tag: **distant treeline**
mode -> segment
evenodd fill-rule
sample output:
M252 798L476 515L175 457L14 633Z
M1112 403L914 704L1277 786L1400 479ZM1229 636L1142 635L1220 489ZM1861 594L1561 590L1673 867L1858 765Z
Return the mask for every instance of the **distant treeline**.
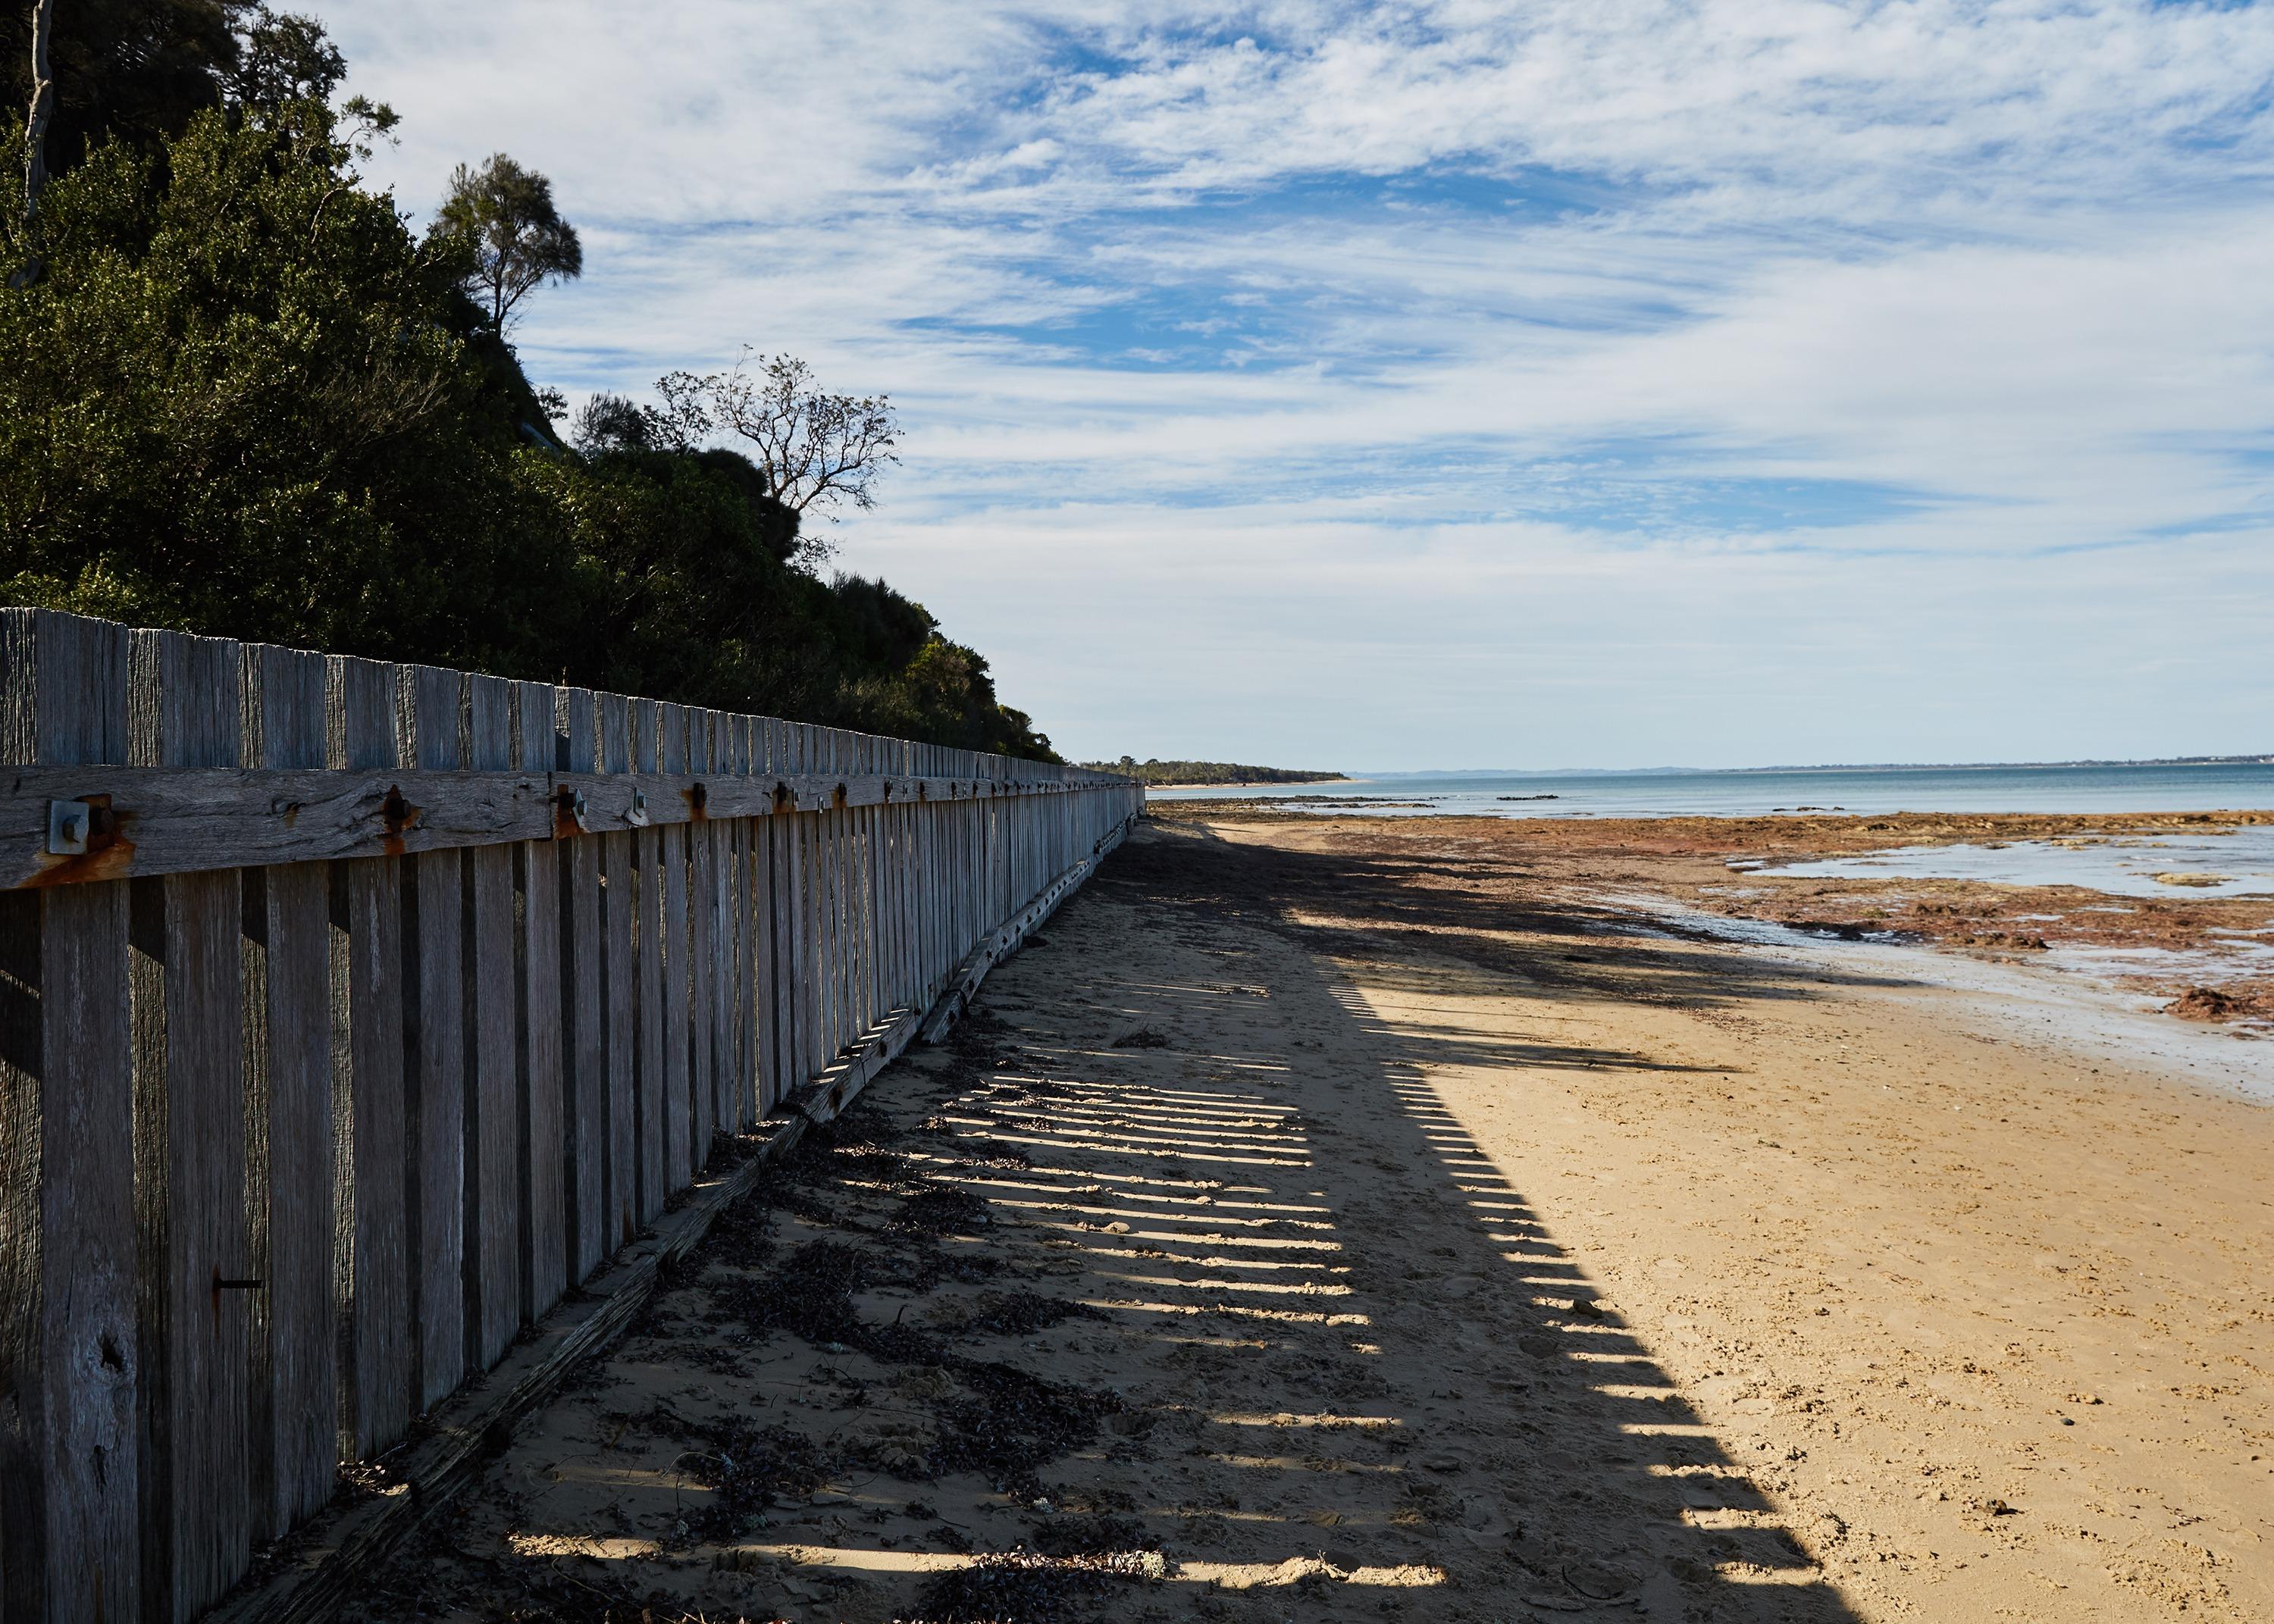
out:
M1148 759L1141 763L1126 755L1118 760L1081 763L1088 770L1121 774L1156 786L1180 786L1307 783L1340 781L1347 776L1340 772L1281 769L1240 763Z

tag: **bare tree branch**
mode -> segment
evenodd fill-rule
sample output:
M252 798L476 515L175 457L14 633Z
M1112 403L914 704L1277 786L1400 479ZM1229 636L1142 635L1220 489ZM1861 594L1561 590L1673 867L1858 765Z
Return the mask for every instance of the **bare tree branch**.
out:
M55 0L34 0L32 34L32 93L27 119L24 218L27 239L33 244L32 259L11 276L11 285L21 289L37 281L43 268L39 254L38 203L48 177L45 158L45 139L54 109L56 94L50 56Z
M830 510L845 502L865 511L874 506L874 483L885 466L894 462L900 429L888 396L857 397L819 391L808 364L785 354L759 359L753 372L753 352L747 349L733 370L697 380L678 373L659 384L667 402L700 399L711 421L749 442L750 456L764 473L775 499L802 515L811 510L836 518Z

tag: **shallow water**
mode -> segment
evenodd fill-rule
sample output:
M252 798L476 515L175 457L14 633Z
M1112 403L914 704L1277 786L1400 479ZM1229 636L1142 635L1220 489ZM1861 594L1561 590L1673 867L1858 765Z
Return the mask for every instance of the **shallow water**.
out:
M2175 1020L2159 1013L2162 1000L2123 985L2121 977L2142 973L2136 964L2093 961L2090 950L2058 950L2019 962L1992 960L1916 945L1844 942L1769 921L1723 917L1647 893L1608 897L1632 912L1758 951L1877 977L1899 976L1921 990L1969 993L1966 1019L1984 1031L2058 1045L2082 1058L2151 1067L2187 1082L2258 1103L2274 1105L2274 1033L2257 1021L2214 1026Z
M1785 864L1731 863L1738 872L1772 872L1787 877L1954 879L2014 885L2074 885L2120 897L2274 896L2274 829L2252 826L2223 835L2121 835L2088 840L2019 841L2007 844L1915 846ZM2194 876L2199 883L2183 886L2157 880L2157 875ZM2200 883L2204 876L2218 876L2218 883Z
M1155 800L1267 799L1323 812L1389 816L1445 815L1554 817L1748 816L1800 812L2110 812L2274 808L2274 762L2200 766L2035 766L1781 769L1743 771L1384 773L1335 785L1278 786L1237 791L1214 787L1149 791Z

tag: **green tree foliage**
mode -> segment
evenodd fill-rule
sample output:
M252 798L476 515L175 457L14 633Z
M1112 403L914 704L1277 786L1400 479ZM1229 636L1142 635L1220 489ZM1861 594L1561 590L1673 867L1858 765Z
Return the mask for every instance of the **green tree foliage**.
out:
M499 616L528 594L508 568L518 542L506 479L517 378L501 351L478 343L478 315L457 290L463 263L416 244L385 199L352 184L346 152L320 104L302 102L257 119L204 111L154 154L110 142L48 188L41 208L49 263L42 281L0 301L0 554L10 595L177 625L357 652L393 645L416 658L470 647L499 659Z
M224 77L238 67L245 46L240 27L257 25L262 9L244 0L60 0L55 10L52 56L57 102L48 140L48 166L58 173L76 166L87 154L112 136L145 147L183 131L195 112L222 105ZM12 1L0 10L0 95L18 127L30 98L32 6Z
M564 449L493 319L464 291L475 260L463 233L413 237L387 198L362 189L351 167L372 111L341 118L315 100L193 110L179 135L102 144L42 194L45 274L29 286L0 289L0 601L50 605L132 622L595 686L1047 758L1048 741L997 699L983 660L941 638L930 615L879 582L821 579L799 564L799 518L738 453L692 444L658 408L631 409L636 430ZM20 215L0 210L0 263L21 263L29 246ZM331 71L305 52L288 88ZM20 133L0 159L21 163Z
M436 236L458 238L467 262L466 289L486 306L493 326L503 332L522 299L541 283L572 279L582 274L582 251L577 232L558 212L547 178L499 152L478 169L460 163L452 175L449 194L438 216Z

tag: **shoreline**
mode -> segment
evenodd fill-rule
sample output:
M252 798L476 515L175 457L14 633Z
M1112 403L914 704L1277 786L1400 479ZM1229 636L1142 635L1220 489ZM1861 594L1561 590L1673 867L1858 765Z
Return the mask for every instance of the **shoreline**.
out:
M1335 830L1338 838L1436 841L1504 853L1549 876L1623 884L1726 920L1760 921L1827 939L1929 947L1944 953L2019 964L2177 1008L2172 1016L2240 1035L2274 1037L2274 896L2206 894L2182 885L2151 896L2125 895L2076 883L2025 884L1968 878L1791 875L1782 866L1903 848L2152 838L2274 825L2274 812L2243 810L2210 813L1795 815L1755 817L1532 818L1444 815L1404 819L1290 812L1252 801L1240 807L1160 803L1155 816L1258 824L1295 823Z

